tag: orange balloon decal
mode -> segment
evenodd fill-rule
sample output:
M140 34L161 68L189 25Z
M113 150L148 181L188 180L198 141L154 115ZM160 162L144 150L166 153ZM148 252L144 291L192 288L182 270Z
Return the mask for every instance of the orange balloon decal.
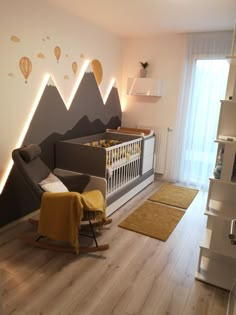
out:
M76 75L77 69L78 67L76 62L73 62L72 65L72 70L74 74L75 75Z
M91 64L94 74L96 81L98 85L101 83L103 76L103 71L102 66L99 60L95 59L93 60L92 60Z
M27 57L22 57L19 62L19 66L22 73L25 79L25 83L27 83L27 80L32 70L32 64L29 58Z
M58 63L61 55L61 50L59 46L56 46L54 49L54 53L57 60Z

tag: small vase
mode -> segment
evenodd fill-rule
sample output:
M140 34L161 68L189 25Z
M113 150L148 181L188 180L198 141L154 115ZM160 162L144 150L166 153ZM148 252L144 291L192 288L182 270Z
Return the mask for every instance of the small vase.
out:
M141 78L145 78L147 74L147 69L146 68L142 68L141 70L140 68L140 76Z

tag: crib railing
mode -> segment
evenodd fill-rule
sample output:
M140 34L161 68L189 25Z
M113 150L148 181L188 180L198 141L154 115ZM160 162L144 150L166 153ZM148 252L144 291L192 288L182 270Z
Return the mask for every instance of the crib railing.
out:
M107 172L106 170L107 190L107 196L111 195L111 194L120 189L134 180L140 176L140 169L141 153L142 139L140 138L134 140L116 145L113 147L106 148L106 164Z

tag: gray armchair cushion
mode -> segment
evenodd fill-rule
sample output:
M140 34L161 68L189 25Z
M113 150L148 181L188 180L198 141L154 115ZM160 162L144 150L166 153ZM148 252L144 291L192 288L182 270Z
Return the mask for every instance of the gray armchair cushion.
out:
M72 191L82 193L88 184L90 180L90 176L85 174L69 175L65 174L60 174L56 173L56 175L64 184L68 189L70 191Z

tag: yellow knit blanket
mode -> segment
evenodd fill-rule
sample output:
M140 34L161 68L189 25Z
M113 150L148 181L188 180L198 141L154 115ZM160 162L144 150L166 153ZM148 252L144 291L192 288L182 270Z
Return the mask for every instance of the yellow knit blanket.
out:
M55 193L47 192L43 193L41 202L39 226L38 227L38 232L43 235L57 241L65 241L70 243L72 247L74 247L77 255L79 251L79 240L78 242L79 227L83 214L83 209L95 211L98 211L102 218L106 218L105 210L106 210L105 202L101 192L97 190L94 190L80 194L77 192L63 192Z

